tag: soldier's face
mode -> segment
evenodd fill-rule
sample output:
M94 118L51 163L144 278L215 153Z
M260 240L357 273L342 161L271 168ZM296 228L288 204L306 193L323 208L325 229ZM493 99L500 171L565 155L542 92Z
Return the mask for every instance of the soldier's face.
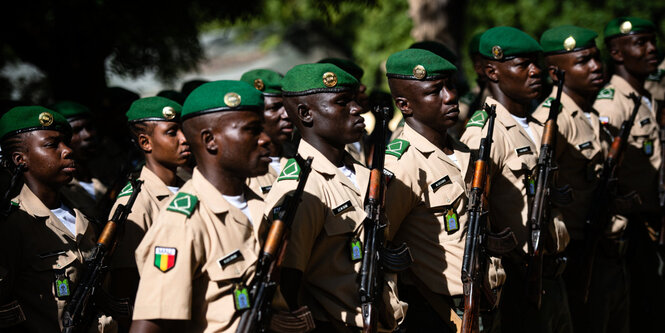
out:
M639 33L626 36L618 37L616 41L620 58L616 58L617 54L612 54L615 61L620 60L629 72L637 74L641 76L645 76L657 70L658 63L656 45L656 37L654 33Z
M604 86L602 62L600 58L600 51L595 47L573 52L548 56L548 61L552 64L550 68L550 76L554 79L553 70L557 67L565 72L565 85L566 89L571 90L577 93L586 96L595 95Z
M283 104L283 100L282 97L269 96L265 96L264 101L265 99L264 117L265 121L264 128L266 134L270 137L273 142L282 143L290 139L293 132L293 124L289 118Z
M525 102L538 97L542 88L541 77L541 70L537 63L537 55L526 57L518 57L501 62L494 62L496 70L496 78L498 82L500 90L507 96L515 101Z
M218 161L223 170L244 177L251 177L265 174L268 170L268 166L271 160L268 146L270 143L270 138L263 130L263 119L262 115L255 112L247 111L234 111L230 112L222 112L220 117L216 118L217 121L215 133L215 141L219 143L219 148Z
M97 152L98 148L98 141L97 130L90 118L80 118L69 122L72 129L72 136L70 144L76 159L82 159L84 160L89 158Z
M151 155L156 161L163 165L170 167L175 167L185 165L191 155L190 147L180 127L179 123L167 121L154 121L152 134L150 135Z
M459 111L458 106L458 98L454 80L450 75L439 80L427 81L422 81L408 80L407 83L413 86L406 90L411 92L408 98L409 106L413 113L413 118L421 124L439 131L444 131L448 128L452 127L458 120Z
M336 145L343 145L360 140L364 132L365 126L364 119L360 116L364 111L356 100L355 92L342 92L340 93L321 93L308 96L307 101L311 109L311 121L317 135Z
M76 168L71 149L67 144L69 140L68 136L58 131L50 130L38 130L23 134L24 143L27 148L24 152L16 153L22 155L12 159L16 162L25 163L27 170L25 174L27 179L33 179L43 184L59 186L69 183L72 179Z

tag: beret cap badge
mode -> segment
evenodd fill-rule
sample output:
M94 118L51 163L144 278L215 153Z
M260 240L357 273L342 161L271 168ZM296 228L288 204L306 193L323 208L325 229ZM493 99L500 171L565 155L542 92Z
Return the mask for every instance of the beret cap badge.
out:
M496 45L492 47L492 55L494 59L499 60L503 58L503 51L501 47L497 45Z
M256 79L255 79L253 83L255 88L260 91L264 91L265 87L265 85L262 79L258 78Z
M336 74L332 72L327 72L323 74L323 82L326 87L331 88L336 86L338 81Z
M422 79L426 77L427 73L426 69L422 65L418 65L413 68L413 76L417 79Z
M576 46L576 41L574 37L572 36L570 36L566 38L563 43L564 48L566 51L570 51L574 49Z
M39 114L38 119L41 125L44 126L49 126L53 124L54 119L52 114L48 112L43 112Z
M629 33L632 29L632 23L629 21L624 21L620 26L620 32L624 34L625 34Z
M165 119L170 120L175 118L176 114L176 112L174 108L170 106L165 106L162 110L162 115L163 115Z
M224 95L224 102L227 106L231 107L235 107L241 104L241 96L234 92L230 92Z

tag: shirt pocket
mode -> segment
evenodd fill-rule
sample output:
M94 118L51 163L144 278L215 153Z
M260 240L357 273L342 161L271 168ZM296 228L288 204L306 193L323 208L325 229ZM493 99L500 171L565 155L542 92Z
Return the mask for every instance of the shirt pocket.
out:
M355 232L358 223L364 220L364 211L354 205L351 201L347 201L332 208L332 210L326 217L324 224L324 228L326 235L331 236L341 235Z
M78 257L72 250L64 249L56 249L52 250L42 251L36 255L36 260L30 265L34 271L40 284L37 286L33 286L34 290L39 294L41 299L55 299L58 309L63 309L65 305L65 298L61 299L57 297L55 292L56 276L60 278L66 277L69 295L72 294L81 278L77 263Z
M586 137L584 138L579 138L574 142L572 144L574 153L572 155L575 159L584 160L590 160L594 158L600 151L600 146L595 137Z
M460 222L460 216L464 207L460 207L463 203L462 197L465 193L464 188L459 184L455 182L449 182L436 188L436 181L429 185L426 194L425 201L429 210L436 218L440 226L440 239L444 240L457 238L457 232L462 229ZM451 208L456 215L456 226L452 225L446 229L446 227L449 222L446 217Z

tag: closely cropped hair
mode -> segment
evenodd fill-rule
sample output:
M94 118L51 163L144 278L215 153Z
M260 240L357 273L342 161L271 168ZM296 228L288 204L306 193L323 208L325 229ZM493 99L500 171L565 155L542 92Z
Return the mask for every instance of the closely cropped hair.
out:
M18 194L19 189L22 184L22 171L23 166L14 164L11 157L14 152L25 152L26 148L23 144L23 134L17 134L3 140L0 145L2 151L1 153L0 164L11 172L12 176L8 187L5 193L2 193L2 198L0 198L0 216L5 217L10 213L11 209L10 199Z
M144 121L140 121L136 122L132 122L128 125L130 132L132 135L132 141L139 150L141 150L138 140L139 135L143 134L148 135L152 135L154 129L154 125Z

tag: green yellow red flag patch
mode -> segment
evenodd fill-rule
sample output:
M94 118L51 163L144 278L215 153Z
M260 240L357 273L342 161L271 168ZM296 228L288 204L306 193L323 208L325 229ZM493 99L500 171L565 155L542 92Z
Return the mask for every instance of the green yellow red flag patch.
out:
M161 247L157 246L154 250L154 256L155 254L154 262L154 266L158 268L161 272L166 272L174 267L176 259L177 253L177 248Z

